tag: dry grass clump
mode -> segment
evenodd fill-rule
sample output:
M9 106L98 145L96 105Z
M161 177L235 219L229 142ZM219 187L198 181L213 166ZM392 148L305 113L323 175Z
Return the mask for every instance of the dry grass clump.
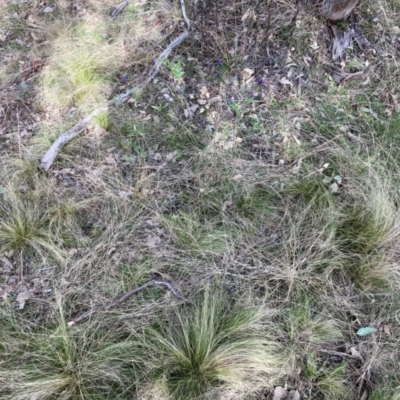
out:
M318 171L318 167L303 165L305 176L297 175L282 193L287 193L291 196L286 199L286 212L281 224L279 241L281 248L274 254L270 254L267 248L272 248L271 244L265 243L265 252L260 247L258 255L261 259L265 257L271 273L270 277L271 281L284 283L289 291L301 291L307 287L314 286L321 290L344 279L365 290L382 289L382 285L399 285L399 267L395 259L390 256L399 234L399 215L395 204L396 198L390 188L390 178L386 177L384 170L373 158L363 159L340 149L334 149L323 156L333 162L328 170Z
M231 241L231 233L226 229L210 224L205 223L201 224L196 216L192 216L182 212L179 214L165 219L165 223L172 236L178 244L181 247L187 251L203 254L210 252L216 254L228 251Z

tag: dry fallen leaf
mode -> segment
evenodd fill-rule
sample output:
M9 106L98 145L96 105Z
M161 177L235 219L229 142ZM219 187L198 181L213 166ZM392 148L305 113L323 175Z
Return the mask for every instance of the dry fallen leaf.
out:
M236 174L238 175L235 175L232 179L236 181L238 181L242 179L243 177L244 176L240 174Z
M241 19L242 22L249 18L255 17L254 16L254 10L253 8L249 8L243 15Z
M116 246L112 246L107 252L107 255L110 255L116 251Z
M112 156L107 156L105 159L106 164L113 165L115 165L116 167L117 164L115 159L114 156L110 155Z
M274 392L273 400L287 400L287 398L288 392L286 388L280 386L276 386Z
M170 161L174 159L174 158L177 154L179 152L175 151L174 152L168 153L166 156L166 161Z
M211 97L208 101L208 104L213 104L222 100L222 97L220 96L216 96L212 98Z
M350 351L352 356L356 357L361 359L361 355L357 350L355 347L351 347Z
M27 300L32 297L32 291L25 288L24 290L20 292L17 296L17 301L19 304L19 309L21 310L24 308L26 300Z
M13 291L12 288L8 287L7 287L3 289L0 288L0 297L2 300L6 300L9 294Z
M184 115L186 119L190 119L192 118L192 114L190 108L185 108L184 113Z
M249 78L250 77L254 74L255 71L254 70L249 68L245 68L242 73L245 79Z
M161 242L161 238L158 236L149 236L146 243L146 246L150 248L155 248Z
M204 86L200 89L200 93L201 97L204 97L209 98L210 96L210 95L206 86Z
M298 173L299 172L302 165L302 159L300 158L297 162L293 168L293 172L296 173Z
M42 291L43 283L42 279L38 278L35 278L32 280L33 286L31 290L33 294L34 294L38 293Z
M68 253L70 257L71 257L75 256L78 252L78 249L77 248L73 248L71 249L70 249Z
M223 204L222 209L223 211L227 209L228 208L232 207L233 203L232 201L225 201Z
M280 84L284 85L288 85L292 86L292 82L285 77L284 77L280 79L279 82Z
M0 258L0 262L1 261L4 263L5 267L3 268L3 272L9 272L13 269L13 265L12 264L8 259L8 258L4 256Z
M391 336L391 329L390 325L384 325L383 328L384 332L389 336Z
M339 188L338 184L335 182L331 184L330 187L330 192L333 193L333 194L338 192Z

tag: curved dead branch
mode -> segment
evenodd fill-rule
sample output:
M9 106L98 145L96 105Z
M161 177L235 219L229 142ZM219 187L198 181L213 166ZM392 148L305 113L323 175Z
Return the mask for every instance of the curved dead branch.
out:
M119 305L134 295L152 286L163 286L169 289L173 295L184 302L192 304L192 302L180 294L169 282L157 280L156 278L152 278L151 280L142 285L127 292L119 298L115 300L108 305L100 305L96 306L89 310L85 312L68 323L68 327L71 327L77 323L85 319L91 315L101 310L107 310L111 308L115 307Z

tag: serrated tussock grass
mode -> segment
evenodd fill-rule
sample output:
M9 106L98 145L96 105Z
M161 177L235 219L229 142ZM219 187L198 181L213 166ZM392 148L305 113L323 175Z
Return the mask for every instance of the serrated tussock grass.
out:
M0 207L0 252L3 253L11 251L26 252L32 251L39 255L46 253L50 254L60 261L64 258L63 244L58 242L58 238L54 236L51 228L49 215L41 206L40 201L31 201L18 194L13 186L9 185L8 187L4 188L4 192L1 196L2 200Z
M238 398L245 394L255 393L263 387L271 386L283 372L283 361L280 356L279 347L268 338L269 318L270 310L263 305L258 307L234 304L225 293L206 290L198 298L194 307L176 311L169 322L150 328L144 336L144 345L154 355L149 361L149 367L157 382L162 381L173 399L194 399L207 398L219 386L229 388L230 392Z
M116 330L110 338L108 331L99 324L88 324L83 329L69 330L61 314L52 322L52 326L45 329L34 329L21 326L20 322L14 321L10 314L3 310L0 317L4 329L0 335L3 348L2 360L0 366L1 398L8 399L28 400L34 398L43 400L52 398L67 399L79 398L84 399L107 399L112 394L118 397L125 389L134 393L135 377L139 356L135 349L139 349L133 341L127 341L114 335ZM59 313L64 312L60 308Z

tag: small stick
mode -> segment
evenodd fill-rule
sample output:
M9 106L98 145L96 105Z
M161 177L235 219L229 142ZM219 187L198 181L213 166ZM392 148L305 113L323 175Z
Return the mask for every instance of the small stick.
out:
M189 35L189 31L185 31L172 41L167 47L159 56L158 58L155 58L155 64L149 72L148 76L145 81L128 90L121 94L114 97L109 103L111 105L125 102L132 94L136 93L139 89L143 88L149 84L152 79L156 76L163 62L170 54L173 49L184 41Z
M175 289L170 283L165 281L161 281L155 280L154 283L155 285L159 285L167 287L173 294L174 296L183 301L188 303L193 304L192 302L178 293Z
M110 14L110 17L113 18L114 18L126 8L130 2L130 0L125 0L123 1L114 7L113 8Z
M107 111L108 107L102 107L93 111L87 116L81 119L77 124L61 134L55 141L43 157L41 161L41 167L46 171L48 171L53 163L61 147L62 146L70 141L84 131L92 119L99 114ZM128 100L130 96L140 89L145 87L157 74L162 64L163 59L167 58L173 49L185 40L189 35L189 31L185 31L170 43L155 61L155 64L150 71L146 80L121 94L116 96L111 100L109 101L108 105L122 103Z
M365 74L365 71L361 71L363 70L352 73L347 73L343 79L339 84L339 86L343 84L346 81L350 79L355 78L359 76L361 76Z
M360 357L355 355L349 354L343 352L339 352L334 350L327 349L323 347L320 345L314 343L302 341L295 341L297 340L290 341L284 341L289 342L296 344L301 344L308 345L315 348L318 351L329 354L337 356L344 358L360 359Z
M60 147L67 143L77 136L84 130L85 130L90 121L96 116L101 113L107 111L107 107L103 107L97 109L93 111L86 117L81 119L77 124L68 130L64 132L55 140L41 160L41 166L46 172L50 168L54 161L57 156Z
M317 351L318 351L332 355L338 356L343 358L347 358L360 359L360 357L355 355L345 353L332 350L326 349L317 345L308 343L309 344L314 347L315 347Z
M188 17L187 16L186 11L185 4L184 0L180 0L181 6L181 8L182 14L187 26L187 29L190 30L191 28L191 23Z
M118 305L125 301L135 294L136 294L151 286L158 285L167 287L171 291L174 296L183 301L188 303L193 304L192 302L177 292L175 288L168 282L164 281L160 281L153 277L151 280L140 286L125 293L124 295L110 303L108 306L98 305L87 311L82 314L68 323L68 328L79 322L85 319L91 315L102 309L109 309Z

